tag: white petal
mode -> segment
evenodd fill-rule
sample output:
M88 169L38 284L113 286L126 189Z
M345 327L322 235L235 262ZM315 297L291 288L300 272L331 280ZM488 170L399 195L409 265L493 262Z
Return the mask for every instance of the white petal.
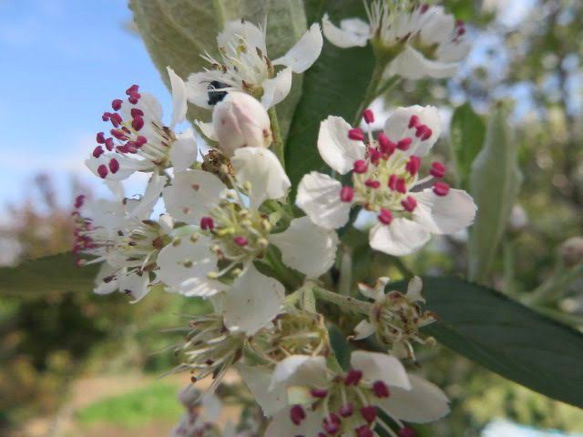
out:
M109 294L113 292L118 289L118 282L116 272L117 274L118 269L113 267L104 261L101 266L97 275L95 281L94 293L102 295ZM103 280L107 278L107 282Z
M258 330L272 324L272 320L278 315L283 307L285 290L282 284L278 281L262 274L251 264L241 276L234 281L224 302L224 318L225 326L232 332L242 331L249 335L255 334Z
M134 299L130 302L135 304L148 294L149 290L149 277L147 272L142 273L134 272L128 274L119 276L118 280L120 293L121 292L130 296Z
M189 128L184 132L176 135L176 141L172 144L170 152L170 158L175 172L182 172L189 168L196 160L198 152L197 142L197 138L193 129Z
M326 361L323 356L291 355L278 363L275 368L270 386L272 390L282 386L284 387L299 386L308 386L325 387L328 383L326 371Z
M221 195L228 189L217 176L211 173L200 170L189 170L176 174L171 186L165 188L163 192L163 198L168 212L173 216L175 220L197 225L200 225L200 219L208 214L210 210L218 205Z
M459 63L446 63L428 59L419 52L410 46L406 46L408 47L396 57L390 64L388 72L391 75L398 75L404 78L412 80L418 80L427 76L437 79L453 77L459 68Z
M285 197L291 185L291 183L275 154L268 149L255 147L248 147L236 150L231 161L234 169L237 180L241 184L247 182L251 183L251 208L257 208L267 199L280 199Z
M374 249L394 256L402 256L410 254L421 248L430 238L430 234L424 227L413 221L402 218L398 218L393 220L390 225L386 225L379 223L374 226L371 231L369 237L370 246Z
M129 217L135 217L143 219L149 218L155 205L159 200L166 182L167 178L156 173L153 173L148 182L145 193L137 202L126 201L128 206Z
M423 25L420 33L423 43L427 43L427 45L438 44L444 43L450 39L454 33L455 21L454 15L446 14L442 7L431 7L430 10L426 11L428 18Z
M354 335L353 340L361 340L367 338L372 335L376 332L374 325L364 318L354 329Z
M214 129L213 123L211 122L203 122L199 120L195 120L194 124L198 127L200 131L204 136L213 141L218 141L218 138Z
M425 303L425 299L422 295L423 284L421 277L415 276L409 281L407 290L406 297L410 302L421 302Z
M390 281L390 278L386 277L379 277L375 282L374 286L370 286L367 284L362 284L362 283L358 285L360 291L364 296L369 298L375 301L379 301L384 300L385 296L385 289L387 285Z
M273 78L265 80L262 84L263 92L261 99L262 105L267 109L271 108L285 99L291 90L292 82L292 68L286 68L281 71Z
M318 138L318 149L323 159L332 169L341 174L345 174L352 170L355 161L364 159L366 148L363 142L351 140L348 136L349 130L352 128L343 118L335 116L330 116L321 123Z
M356 47L357 46L362 47L366 46L368 40L371 32L369 24L364 21L357 18L342 20L339 28L332 24L327 13L325 14L322 20L323 32L327 40L337 47L344 48Z
M407 373L404 367L399 360L387 354L362 351L354 351L351 355L351 368L363 371L363 378L368 381L381 381L388 385L390 388L397 387L407 390L411 387Z
M237 48L240 44L240 39L243 38L249 47L254 50L258 47L264 55L266 55L265 34L261 29L251 22L244 20L236 20L226 23L224 30L217 36L217 45L231 52Z
M167 67L168 74L170 79L172 93L173 107L172 118L170 126L172 128L186 119L187 105L186 86L183 80L176 74L172 68Z
M298 191L296 199L296 203L310 218L315 224L328 229L336 229L341 227L348 222L350 210L352 205L350 202L344 202L340 200L341 183L327 175L316 172L311 172L303 177L298 187Z
M97 177L101 178L98 172L98 168L102 165L105 165L108 169L107 175L104 179L107 181L120 181L126 179L133 174L136 170L122 167L121 164L120 155L113 153L106 153L97 158L91 157L86 159L85 162L86 167ZM115 158L120 164L120 168L115 174L110 171L108 166L112 158Z
M323 44L323 40L319 24L314 23L306 33L301 38L283 57L277 59L272 63L275 65L284 65L287 67L291 67L294 73L302 73L312 65L320 55Z
M162 249L159 254L157 259L158 269L156 278L179 293L188 296L194 296L207 297L220 291L219 287L207 289L201 286L201 283L207 281L207 274L217 270L218 257L210 249L212 242L207 236L199 236L196 242L189 237L183 237L173 244L169 244Z
M434 193L432 189L426 189L419 193L414 194L419 206L414 210L414 220L423 226L430 232L437 234L453 234L469 226L473 223L477 209L472 197L465 191L452 188L446 196L439 196Z
M237 368L242 379L246 383L258 404L260 405L265 416L272 416L287 406L287 392L284 386L273 390L269 390L272 374L270 370L242 365L238 365Z
M310 408L305 408L306 418L302 421L300 425L296 425L291 421L289 409L285 409L277 414L267 428L264 437L286 437L293 436L316 437L321 434L322 428L322 422L324 417L320 407L315 413Z
M205 72L197 72L199 73L194 73L189 76L186 85L187 100L197 106L208 109L213 107L208 103L209 99L208 88L211 81L209 78L209 73Z
M392 141L397 142L402 139L406 138L410 138L414 140L412 147L407 152L408 155L425 156L437 141L441 133L441 122L438 110L432 106L420 106L416 105L409 107L396 109L387 120L385 124L385 133ZM432 135L426 140L417 139L415 135L417 129L408 127L413 116L418 116L420 124L425 125L431 129Z
M284 232L270 236L269 240L281 250L283 262L288 266L303 273L309 278L316 278L320 276L330 269L334 263L336 256L336 252L338 241L338 237L335 231L322 228L314 224L309 217L303 217L301 218L292 220L291 224Z
M132 108L136 108L142 110L144 114L143 116L145 124L143 129L148 129L151 122L153 122L159 125L163 125L161 121L163 114L162 105L153 94L146 92L140 92L141 96L137 104L133 105L128 100L124 100L121 108L119 112L124 120L132 120L131 111ZM144 135L144 130L139 132Z
M445 394L435 385L415 375L409 375L411 386L411 390L400 389L396 387L390 389L391 393L390 397L385 399L378 399L377 404L390 415L404 421L416 423L428 423L440 419L450 412L449 401Z

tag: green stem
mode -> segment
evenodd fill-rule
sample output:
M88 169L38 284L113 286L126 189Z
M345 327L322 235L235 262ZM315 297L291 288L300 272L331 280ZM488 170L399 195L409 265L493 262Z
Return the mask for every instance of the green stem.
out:
M299 282L298 277L289 269L283 264L277 256L272 247L267 249L267 250L263 261L270 266L275 274L277 279L281 282L289 289L296 289Z
M277 157L284 168L285 167L284 147L278 120L276 109L273 107L268 110L273 138L273 142L271 148Z
M375 66L364 97L360 106L356 114L353 123L354 126L357 126L364 111L372 102L378 95L378 87L383 75L387 65L387 63L383 61L379 61L378 58Z
M338 285L339 294L347 296L350 296L351 292L353 277L352 273L353 261L353 250L351 247L342 245L341 249L340 260L340 273Z
M371 308L371 304L348 296L344 296L317 286L313 286L313 291L316 297L320 299L338 306L343 310L347 312L359 312L368 315Z

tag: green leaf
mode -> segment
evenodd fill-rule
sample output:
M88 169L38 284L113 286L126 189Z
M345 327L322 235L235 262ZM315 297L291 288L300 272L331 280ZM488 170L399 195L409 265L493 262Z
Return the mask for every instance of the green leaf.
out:
M455 109L452 119L450 132L452 153L454 157L456 168L457 185L462 188L467 190L468 188L472 164L482 148L484 142L486 131L486 127L482 118L475 113L470 103L467 103Z
M255 0L130 0L130 8L133 12L136 25L152 59L168 88L170 86L165 67L171 66L179 76L186 80L190 74L200 71L210 65L200 56L206 52L218 56L216 38L226 22L238 19L245 19L262 27L267 16L267 47L270 58L275 59L283 54L294 45L307 29L307 23L302 0L269 0L260 2ZM277 108L281 118L281 126L283 133L287 132L292 115L301 93L301 76L294 75L294 85L290 94ZM211 112L191 105L189 109L189 119L209 119Z
M287 173L294 186L298 184L302 176L311 171L326 171L327 169L317 150L317 140L320 122L330 115L342 116L351 124L364 96L374 65L374 57L370 46L363 48L340 49L326 41L319 60L304 74L303 91L302 96L294 114L288 137L285 160ZM338 23L341 18L360 16L364 14L363 3L359 0L339 1L327 0L322 7L316 10L329 13L333 22Z
M448 347L504 377L550 397L583 408L583 334L567 326L539 314L492 289L457 279L428 277L424 281L424 295L427 300L427 308L437 313L440 321L423 329L425 333L431 335Z
M470 260L469 265L469 279L483 284L491 270L494 259L520 188L522 176L518 167L518 160L516 143L513 139L507 120L509 116L507 110L500 106L495 108L489 119L484 146L472 165L470 179L470 191L478 207L477 219L472 228L469 243Z
M59 292L91 292L99 265L91 265L78 268L71 252L26 261L15 267L6 267L0 268L0 294L7 295L27 295L36 293Z

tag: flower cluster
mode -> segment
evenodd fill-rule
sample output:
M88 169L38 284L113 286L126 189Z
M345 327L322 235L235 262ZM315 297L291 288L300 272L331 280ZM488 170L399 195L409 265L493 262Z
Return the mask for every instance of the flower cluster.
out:
M331 171L304 174L293 202L292 185L280 158L270 147L284 142L274 124L274 107L289 94L293 73L302 73L316 61L324 44L319 24L313 24L287 54L272 61L267 54L265 30L247 21L230 21L217 38L219 59L205 54L210 68L191 74L186 83L168 67L173 99L172 119L165 125L159 101L132 84L101 118L112 126L107 132L100 132L85 164L112 189L111 199L76 198L74 251L80 264L101 263L94 290L101 295L118 290L137 302L151 292L167 292L210 301L213 311L190 319L185 340L175 349L182 362L177 369L190 372L191 384L179 397L188 410L174 436L235 436L235 431L217 426L215 394L228 372L237 372L271 422L265 436L375 436L380 428L392 436L408 437L415 434L405 422L424 423L442 418L449 410L448 399L438 387L406 371L404 364L415 359L414 345L432 346L434 340L419 331L438 317L424 308L421 278L412 278L407 293L385 290L389 279L380 277L374 286L360 284L351 296L331 290L353 265L341 261L337 253L345 249L338 229L352 225L358 214L376 217L369 234L370 248L395 256L409 255L422 248L432 234L452 234L471 225L477 208L468 194L445 183L446 166L438 161L423 162L440 135L441 125L437 108L416 106L394 109L381 132L372 130L375 115L369 108L362 114L366 130L352 126L340 117L330 116L322 121L315 145ZM392 57L387 72L412 78L449 76L465 52L464 27L440 8L375 2L366 6L370 23L348 18L337 29L325 14L322 24L326 38L340 47L363 46L370 40L378 54ZM325 310L335 304L334 314L358 315L346 337L357 345L373 335L378 352L353 351L349 368L340 367L327 331L334 318ZM188 102L212 111L212 123L194 122L209 144L191 128L176 131L186 119ZM148 182L142 193L127 197L120 182L136 173L146 174ZM208 376L213 381L203 396L192 386Z

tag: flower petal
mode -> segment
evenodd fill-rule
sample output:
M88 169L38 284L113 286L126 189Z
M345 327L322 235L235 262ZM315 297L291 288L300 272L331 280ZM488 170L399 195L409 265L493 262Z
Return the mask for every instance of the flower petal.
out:
M459 63L447 63L436 60L431 60L426 58L419 52L410 46L406 46L408 47L396 57L391 63L388 70L388 75L398 75L404 78L412 80L418 80L428 76L437 79L448 78L454 76L459 67Z
M437 234L453 234L469 226L473 223L477 209L472 197L465 191L452 188L446 196L438 196L430 189L426 189L421 192L414 194L419 206L414 210L414 220L426 228L429 232Z
M416 105L409 107L396 109L387 120L385 124L385 133L392 141L396 142L405 138L410 138L414 140L413 144L407 152L408 155L425 156L437 141L441 133L441 121L437 108L430 106L423 107ZM428 127L432 132L430 137L425 140L416 137L416 131L415 127L409 128L411 118L415 116L418 117L419 123Z
M329 19L328 14L325 14L322 20L323 32L329 42L336 46L341 48L360 47L366 46L371 33L370 25L363 20L355 18L342 20L340 24L340 28L336 27Z
M320 408L315 412L308 408L305 408L306 418L298 425L296 425L291 421L289 409L285 409L277 414L267 428L264 437L280 437L295 436L316 437L322 434L322 422L324 418Z
M210 140L214 141L218 141L218 138L214 129L214 126L212 122L203 122L199 120L195 120L194 123L199 129L202 134Z
M350 210L352 205L350 202L344 202L340 200L341 183L327 175L316 172L311 172L303 177L298 187L298 191L296 199L296 203L310 218L316 225L329 229L336 229L341 227L348 222Z
M338 241L338 237L335 231L324 229L314 224L309 217L304 217L292 220L288 229L281 233L273 235L269 238L271 243L275 244L281 251L283 261L286 265L303 273L309 278L316 278L320 276L330 269L334 263L336 256L336 252Z
M355 340L361 340L367 338L372 335L376 332L376 328L368 320L364 319L354 328L354 335L352 338Z
M411 386L410 390L398 388L391 388L391 396L377 401L378 405L390 415L404 421L416 423L428 423L439 419L450 413L449 400L445 394L435 385L415 375L409 375Z
M282 284L278 281L262 274L251 264L241 276L234 281L229 291L228 298L224 300L223 305L225 326L232 332L238 332L242 331L249 335L253 335L262 328L271 325L273 320L279 313L283 307L285 290Z
M200 219L209 213L210 210L218 205L221 195L228 189L217 176L211 173L200 170L189 170L176 174L171 186L167 187L163 190L163 198L167 210L176 220L196 225L200 225Z
M236 150L231 161L236 175L237 181L242 184L248 182L251 184L251 190L250 199L252 208L257 208L267 199L279 199L284 198L292 185L276 155L268 149L256 147L248 147Z
M197 106L208 109L213 107L208 103L209 99L209 84L213 79L209 78L210 72L199 72L197 73L190 74L186 83L186 92L188 101ZM220 75L216 72L217 79L220 79Z
M156 173L153 173L149 180L144 194L141 199L134 204L127 202L128 207L129 217L136 217L146 219L150 216L154 207L159 200L167 180L167 178ZM134 207L130 207L131 204Z
M167 67L168 75L170 80L172 93L173 107L172 118L170 126L172 129L177 124L185 120L186 117L187 107L186 86L183 80L176 74L172 68Z
M248 46L253 50L260 49L265 56L267 54L264 31L254 24L246 20L236 20L226 23L224 30L217 36L217 42L218 46L232 53L240 44L240 39L244 39Z
M118 272L118 269L113 267L106 262L104 262L100 267L99 271L95 279L94 293L102 295L114 293L113 292L118 289L118 282L116 273Z
M304 386L310 386L323 387L327 385L326 361L323 356L291 355L278 363L274 370L270 386L271 391L279 387Z
M294 73L302 73L312 65L320 55L323 45L323 40L319 24L314 23L304 35L300 39L284 56L277 59L272 63L275 65L283 65L292 69Z
M343 118L335 116L330 116L321 123L318 138L318 149L323 159L332 169L341 174L345 174L352 170L355 161L364 159L366 148L363 142L352 140L348 137L351 127Z
M271 108L279 103L286 98L291 89L292 83L292 68L285 68L274 77L266 80L262 83L263 93L261 100L262 105L267 109Z
M118 279L119 289L121 292L132 297L134 299L129 303L136 303L146 296L149 291L149 276L147 272L142 272L134 271L124 275L119 275Z
M250 390L265 415L269 417L284 409L287 405L287 391L283 386L273 390L269 390L272 372L266 369L262 369L257 367L253 367L242 365L237 366L239 374Z
M370 246L374 249L394 256L402 256L410 254L421 248L430 238L430 234L425 228L414 221L402 218L396 218L390 225L386 225L379 223L374 226L371 231L369 237Z
M425 303L426 301L422 294L423 285L421 277L415 276L409 281L407 290L406 297L409 301L414 303L419 302Z
M351 367L357 370L361 370L365 379L372 382L381 380L390 387L399 387L406 390L410 389L411 386L408 375L404 367L399 360L387 354L362 351L356 351L351 353Z
M172 144L170 152L170 158L175 172L181 172L187 170L196 160L198 152L197 141L197 136L191 127L184 132L176 135L176 141Z

